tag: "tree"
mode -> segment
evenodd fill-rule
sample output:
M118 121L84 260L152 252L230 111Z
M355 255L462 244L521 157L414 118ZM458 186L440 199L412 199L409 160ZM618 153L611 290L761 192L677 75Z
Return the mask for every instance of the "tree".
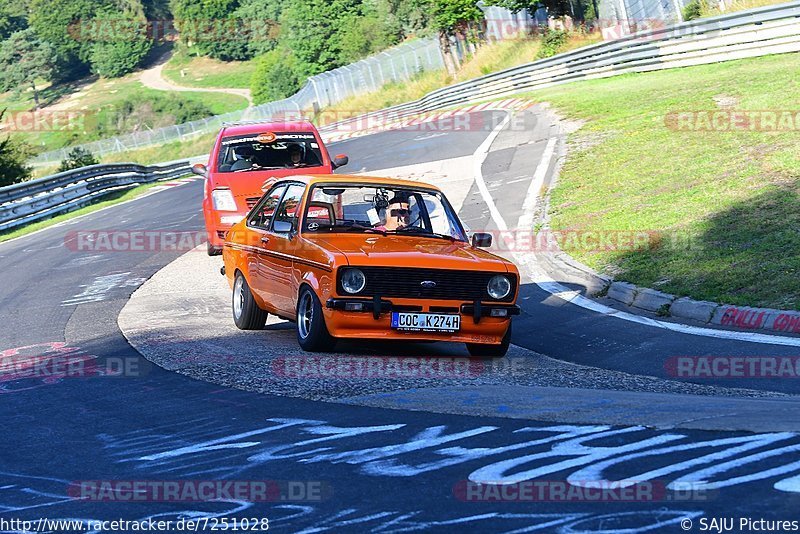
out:
M250 56L255 57L277 48L280 32L279 20L284 6L284 0L241 0L240 5L234 13L234 17L247 29L247 43Z
M95 35L91 37L94 42L89 60L94 73L107 78L119 77L132 71L138 66L151 50L153 42L146 32L146 21L143 16L121 14L103 10L100 15L93 19L91 26L95 29Z
M432 17L434 0L377 0L376 5L377 15L384 20L386 25L397 33L398 37L405 37L417 34L426 34L433 24Z
M181 39L185 44L196 47L197 51L201 54L225 61L250 59L252 55L249 47L247 21L235 17L234 12L239 6L238 0L171 0L171 7Z
M296 63L294 56L284 49L279 49L267 52L258 58L256 67L251 80L251 91L254 102L260 104L285 98L296 92L300 85L300 80L294 70Z
M505 8L515 13L525 10L532 14L542 5L546 8L549 16L556 17L567 15L578 21L582 21L584 17L585 6L586 0L484 0L487 5L493 5Z
M450 45L449 37L453 34L464 34L469 25L483 19L483 12L477 6L475 0L434 0L433 18L435 27L438 31L440 48L444 58L446 68L451 76L455 76L456 72L455 63Z
M360 17L352 16L345 20L337 33L340 52L339 61L346 64L354 62L376 53L398 42L398 35L391 30L377 14L369 13Z
M7 137L0 142L0 186L4 186L9 185L23 181L29 178L31 174L31 169L26 166L25 162L32 154L30 147L26 144L17 142L9 137ZM0 111L0 122L1 120L6 110Z
M351 17L361 15L361 0L305 0L301 2L291 2L284 9L281 19L282 34L280 40L282 44L292 51L298 61L297 70L301 77L311 76L346 64L342 59L340 33L347 20Z
M39 96L36 82L41 79L50 80L53 74L56 60L56 55L52 46L48 43L37 38L35 32L30 28L16 32L0 45L0 83L4 90L13 90L18 92L24 87L33 89L34 109L39 108Z
M24 29L27 25L25 18L9 6L5 4L0 6L0 40L5 40L13 33Z
M58 172L62 172L91 165L99 164L99 160L90 152L80 147L75 147L70 151L65 159L61 163Z
M51 44L57 55L57 70L56 74L64 78L75 78L87 72L94 42L83 35L89 22L102 6L112 4L111 0L31 0L30 4L31 12L29 23L39 38Z

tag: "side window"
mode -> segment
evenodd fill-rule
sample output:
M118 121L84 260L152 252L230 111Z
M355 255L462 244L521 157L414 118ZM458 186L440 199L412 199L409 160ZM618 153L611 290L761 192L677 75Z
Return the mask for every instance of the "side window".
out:
M268 228L273 215L280 199L286 189L287 185L278 185L269 191L260 203L249 219L248 225L264 229Z
M299 215L299 205L305 190L305 185L294 184L289 186L275 217L275 222L279 221L290 224L292 231L297 229ZM273 231L283 231L277 228L273 223Z

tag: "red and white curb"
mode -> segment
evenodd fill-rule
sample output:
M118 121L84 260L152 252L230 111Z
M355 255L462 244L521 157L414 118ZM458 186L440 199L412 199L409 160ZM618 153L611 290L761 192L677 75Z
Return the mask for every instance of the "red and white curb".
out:
M181 178L160 183L156 186L152 187L149 192L156 192L184 185L191 182L201 180L204 178L197 176Z
M433 122L447 121L447 125L442 125L441 129L448 129L453 128L451 119L477 112L492 110L521 111L535 104L531 100L513 98L497 101L487 102L443 111L419 112L414 111L398 113L391 112L368 114L346 120L334 130L330 132L321 131L322 139L328 143L365 136L392 130L406 129Z

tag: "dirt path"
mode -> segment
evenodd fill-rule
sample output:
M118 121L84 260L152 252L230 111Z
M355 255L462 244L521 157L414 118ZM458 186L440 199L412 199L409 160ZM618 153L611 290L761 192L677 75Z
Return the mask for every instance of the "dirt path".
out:
M198 92L209 92L229 94L243 97L248 100L248 105L252 106L252 101L251 94L249 89L234 88L204 88L184 86L178 85L163 77L162 72L164 66L171 56L171 52L164 55L151 67L140 72L140 82L148 88L165 91Z

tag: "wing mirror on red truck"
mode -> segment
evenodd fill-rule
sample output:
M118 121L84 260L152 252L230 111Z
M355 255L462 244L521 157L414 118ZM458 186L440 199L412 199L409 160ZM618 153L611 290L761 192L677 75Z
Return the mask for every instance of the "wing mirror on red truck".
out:
M191 172L194 174L205 177L207 172L207 169L205 165L201 163L197 163L191 166Z
M333 164L333 168L338 168L344 166L348 164L349 160L348 156L344 154L339 154L334 157Z

